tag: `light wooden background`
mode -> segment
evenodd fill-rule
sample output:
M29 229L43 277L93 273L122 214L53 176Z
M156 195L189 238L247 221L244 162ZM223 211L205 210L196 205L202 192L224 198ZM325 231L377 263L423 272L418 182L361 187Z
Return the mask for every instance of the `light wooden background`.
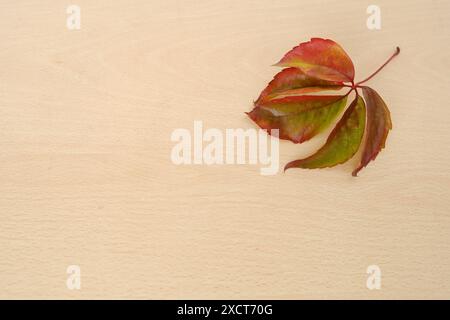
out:
M69 31L66 27L66 7L73 2L41 0L0 1L0 298L439 298L450 298L450 163L449 135L450 1L319 1L117 0L75 1L81 8L81 30ZM259 166L174 166L170 160L170 133L176 128L192 128L194 120L202 120L206 128L254 128L244 114L278 68L270 67L289 49L313 36L330 38L340 43L354 60L359 80L381 65L398 44L402 50L400 56L369 83L384 97L391 110L394 128L381 155L355 178L350 175L354 162L327 171L293 170L270 177L259 175ZM281 144L281 165L310 153L326 139L325 134L303 145ZM366 7L374 2L382 9L382 28L379 32L366 29ZM373 263L382 269L382 289L369 291L366 287L366 268ZM81 266L82 289L70 291L66 286L66 267L73 264Z

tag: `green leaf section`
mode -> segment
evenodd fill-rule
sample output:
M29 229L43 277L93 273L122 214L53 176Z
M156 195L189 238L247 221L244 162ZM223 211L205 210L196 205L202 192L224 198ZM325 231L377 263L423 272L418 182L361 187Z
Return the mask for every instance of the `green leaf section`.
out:
M325 145L314 154L307 158L290 162L286 165L285 170L295 167L298 168L310 168L308 169L331 167L345 162L353 156L357 151L360 145L365 130L366 108L363 99L358 95L346 111L329 136Z
M255 107L248 115L254 121L262 128L266 129L270 132L273 129L279 129L279 138L290 140L296 143L300 143L310 139L327 128L343 110L347 101L347 94L340 96L309 96L289 97L273 100L259 107Z

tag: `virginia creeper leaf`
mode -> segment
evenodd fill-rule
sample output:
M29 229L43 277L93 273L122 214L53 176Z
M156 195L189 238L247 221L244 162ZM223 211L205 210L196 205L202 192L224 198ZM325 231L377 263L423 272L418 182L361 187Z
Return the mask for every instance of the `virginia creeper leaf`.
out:
M345 162L352 157L357 151L360 145L364 132L366 116L366 109L363 99L358 95L345 112L343 116L330 134L325 144L314 154L304 159L293 161L289 163L285 166L285 170L295 167L300 168L310 168L308 169L331 167Z
M329 39L316 38L312 38L309 42L305 42L294 48L285 55L276 65L283 67L295 67L300 69L306 74L312 77L330 81L347 82L352 82L354 79L354 67L350 58L344 50L335 42Z
M300 143L310 139L328 127L345 107L349 92L355 91L356 97L330 134L325 144L314 154L306 158L290 162L286 165L285 170L293 167L306 168L318 168L331 167L345 162L355 154L362 145L363 149L359 166L352 172L354 176L372 160L374 160L384 146L389 131L392 127L389 110L378 93L362 84L368 81L384 68L400 51L399 46L386 62L368 77L358 82L354 81L354 66L346 52L336 43L330 39L313 38L309 41L302 43L288 52L276 65L287 68L278 73L262 92L254 104L254 109L246 114L262 128L268 130L279 129L279 139L290 140L295 143ZM351 89L346 95L328 95L322 91L339 90L346 86ZM358 93L362 88L364 100Z
M358 172L372 160L374 160L378 154L384 147L390 129L392 129L392 124L389 111L385 103L376 91L369 87L362 87L363 94L367 105L367 118L366 133L360 165L353 171L352 175L356 176Z
M288 96L300 95L302 94L322 91L327 90L339 90L343 87L341 82L323 80L311 77L307 75L301 70L297 68L286 68L274 76L273 80L268 85L262 92L254 105L258 105L266 101L283 97Z
M286 97L267 101L256 107L248 114L250 118L258 124L261 128L266 129L270 132L273 129L279 129L279 138L293 141L295 143L300 143L310 139L327 128L344 108L347 100L347 95L305 95L301 96Z

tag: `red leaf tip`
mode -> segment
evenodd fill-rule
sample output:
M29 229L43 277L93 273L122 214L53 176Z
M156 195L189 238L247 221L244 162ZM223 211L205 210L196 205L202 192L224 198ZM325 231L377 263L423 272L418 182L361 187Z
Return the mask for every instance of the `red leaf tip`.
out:
M283 173L284 171L285 173L287 169L288 171L288 169L297 167L298 163L300 163L300 161L298 160L294 160L296 161L292 161L285 165Z

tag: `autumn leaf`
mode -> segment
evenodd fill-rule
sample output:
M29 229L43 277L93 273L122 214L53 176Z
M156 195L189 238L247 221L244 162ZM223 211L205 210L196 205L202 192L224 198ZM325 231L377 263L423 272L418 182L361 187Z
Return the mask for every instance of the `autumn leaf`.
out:
M253 109L248 115L254 121L263 129L267 129L270 133L272 129L279 129L279 138L290 140L296 143L300 143L310 139L328 127L341 112L344 108L347 100L347 95L331 95L327 96L313 95L302 95L270 100L261 104Z
M361 145L363 149L359 165L353 172L354 176L372 160L374 160L385 144L388 133L392 127L389 110L377 92L369 87L360 85L369 80L388 64L401 51L398 47L395 53L379 68L371 75L362 81L355 83L353 78L355 73L353 63L341 46L329 39L313 38L309 41L302 43L290 51L275 65L287 68L278 73L262 92L254 104L254 109L247 114L257 124L270 133L275 129L279 129L279 138L298 143L306 141L328 128L345 109L348 95L354 91L355 98L331 132L325 144L315 153L307 158L293 161L286 165L285 170L291 168L320 168L331 167L345 162L356 154ZM341 90L343 88L349 88L348 93L331 95L325 92ZM363 98L358 92L362 90Z
M274 78L262 92L254 105L258 105L266 101L283 97L329 90L341 90L343 82L330 81L314 78L307 75L301 70L297 68L287 68L277 74Z
M315 78L333 81L350 82L354 80L354 67L350 58L342 48L338 44L331 40L318 38L313 38L308 42L302 43L287 53L276 65L282 67L294 67L298 68L308 75Z
M385 103L375 90L374 90L369 87L363 87L362 91L367 104L367 124L366 135L361 160L360 164L352 173L355 177L358 172L372 160L374 160L385 144L389 130L392 129L392 124L389 111Z
M324 146L311 156L305 159L293 161L289 163L285 166L285 170L295 167L302 168L310 168L308 169L331 167L345 162L351 158L357 151L360 145L364 133L366 114L366 108L363 99L358 95L348 108L329 136Z

